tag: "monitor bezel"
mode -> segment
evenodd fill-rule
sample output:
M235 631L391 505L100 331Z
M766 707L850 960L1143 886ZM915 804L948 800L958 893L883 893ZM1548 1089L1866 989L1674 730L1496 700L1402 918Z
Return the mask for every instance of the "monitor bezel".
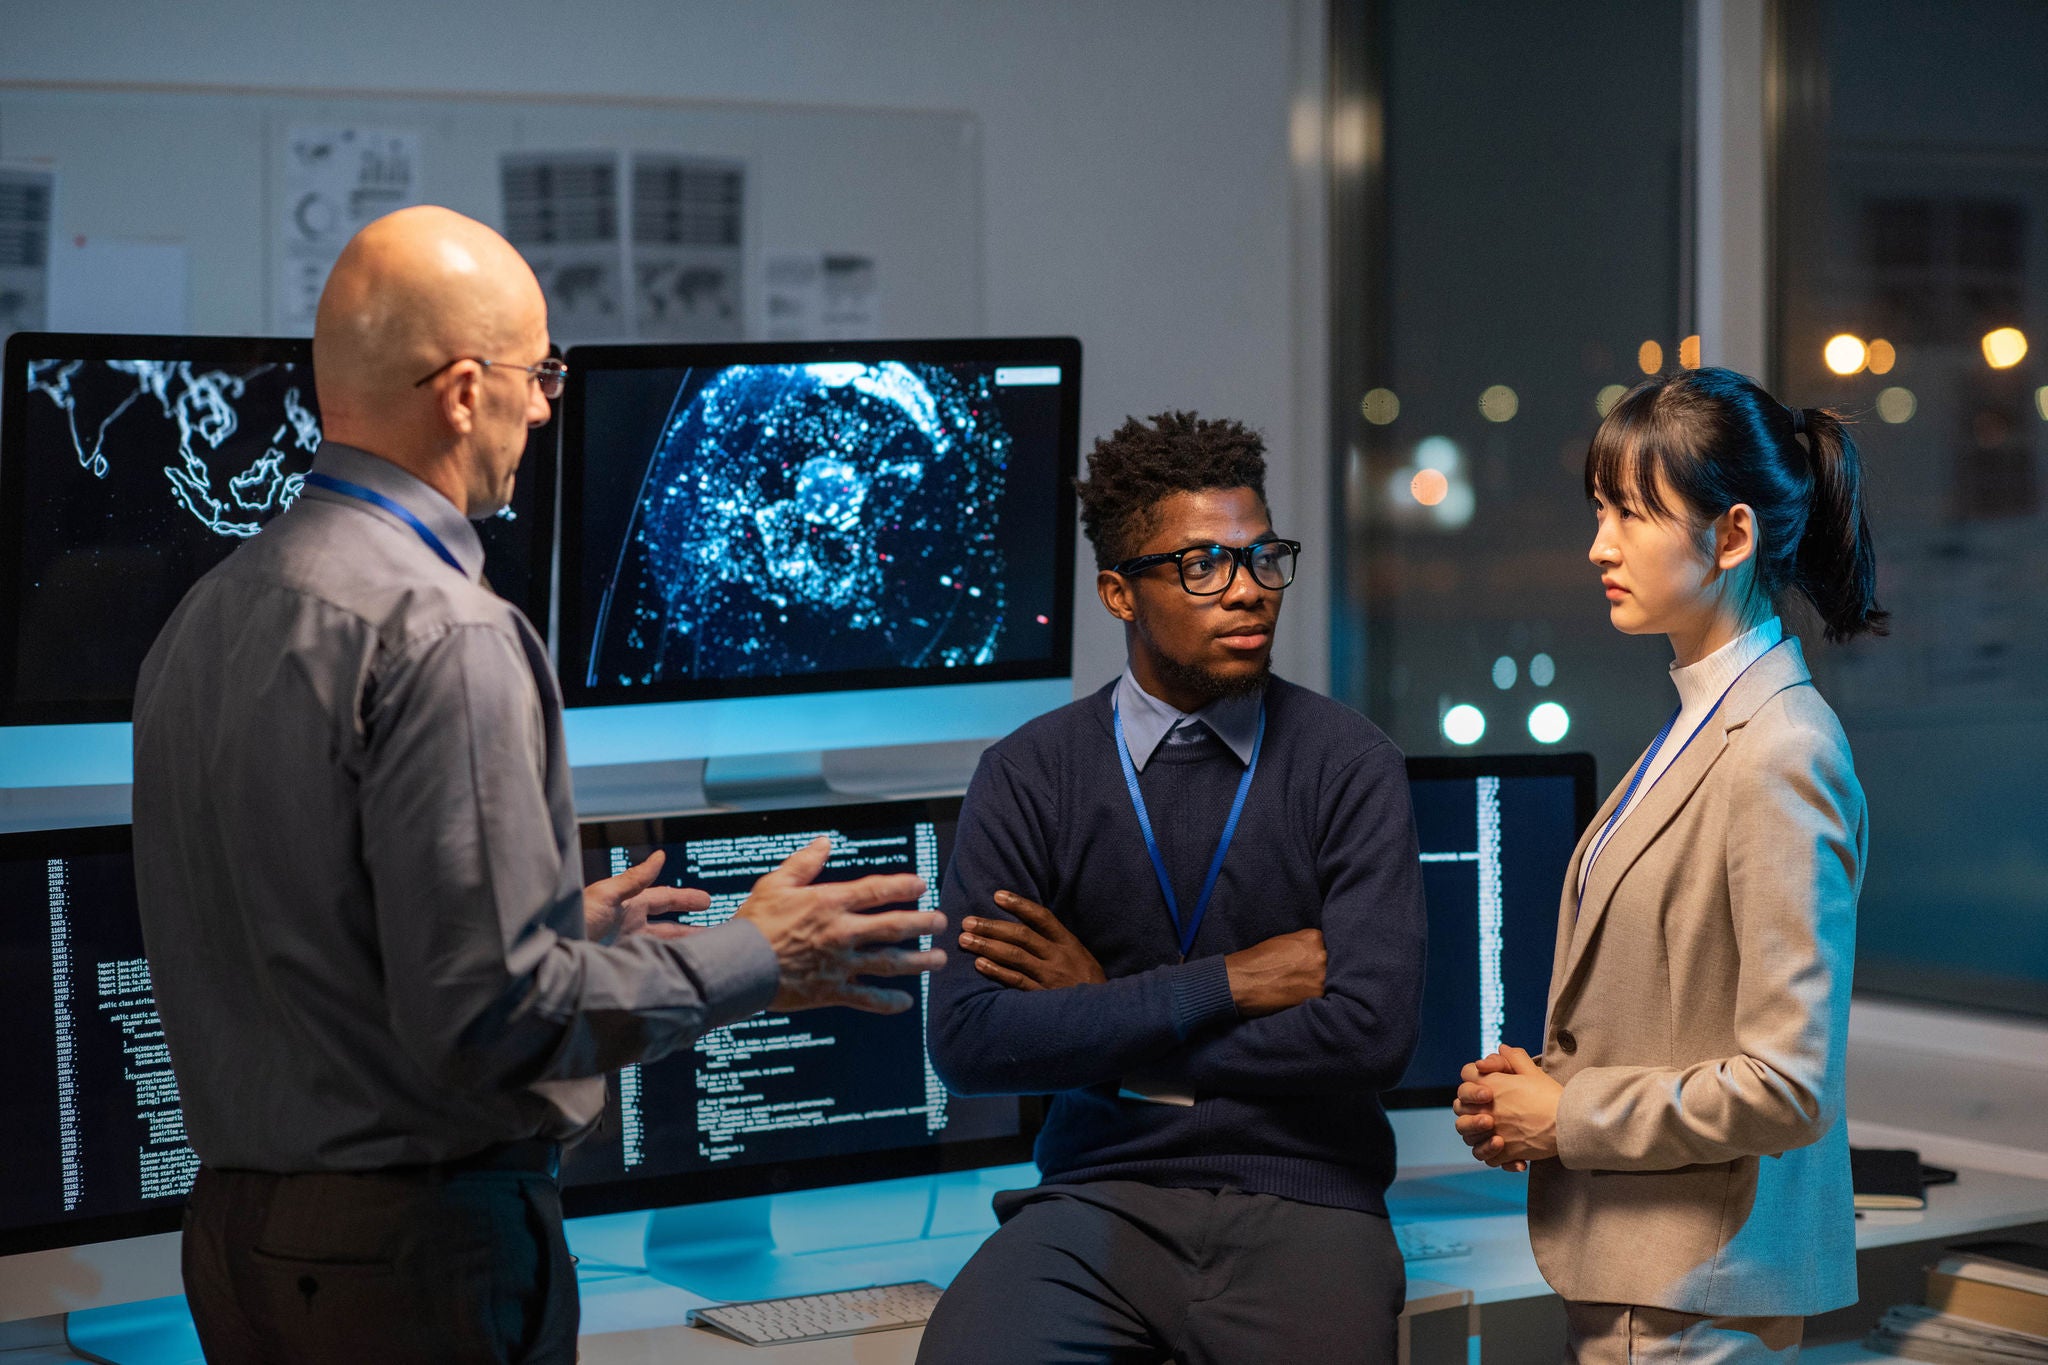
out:
M1072 664L1074 569L1082 349L1076 337L1048 337L586 345L570 348L565 357L570 373L561 405L558 642L558 675L566 707L598 707L1070 677ZM586 406L589 375L598 372L837 362L888 362L1058 365L1061 370L1056 489L1052 650L1044 660L1016 660L951 668L887 668L739 678L672 680L626 688L588 685L582 665L595 623L584 621L583 473L588 458L580 416Z
M1467 780L1488 775L1506 778L1568 777L1574 780L1574 821L1582 837L1598 807L1597 770L1593 753L1572 751L1485 755L1427 755L1406 757L1408 780ZM1412 1109L1448 1106L1456 1096L1456 1085L1394 1088L1381 1092L1382 1106L1387 1109Z
M0 1257L121 1240L179 1230L187 1200L182 1197L159 1204L126 1212L0 1228ZM0 861L33 856L34 860L127 853L132 870L132 826L122 824L0 832Z
M131 722L134 700L28 699L17 696L24 566L30 511L26 495L27 362L48 359L96 361L160 357L209 365L291 364L304 366L312 378L313 342L303 337L58 332L42 331L9 334L0 363L0 726ZM531 432L519 477L533 477L533 512L541 529L524 600L509 599L525 613L543 639L548 639L552 601L560 410L557 404L549 422Z
M1018 1106L1019 1132L1013 1136L815 1158L800 1161L726 1167L562 1186L564 1213L572 1217L687 1205L1028 1162L1045 1112L1043 1096L1013 1096ZM673 813L624 818L610 817L582 822L580 844L585 851L627 844L676 842L689 837L710 837L787 829L790 823L851 829L929 818L957 821L962 798L956 795L728 811Z

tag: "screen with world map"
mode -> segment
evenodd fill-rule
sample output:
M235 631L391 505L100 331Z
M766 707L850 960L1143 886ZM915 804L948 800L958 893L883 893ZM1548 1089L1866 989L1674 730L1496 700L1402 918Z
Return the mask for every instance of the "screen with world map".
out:
M295 501L322 438L308 341L288 338L217 338L20 333L8 338L0 413L0 724L126 721L141 660L176 604L198 578ZM554 428L534 432L510 508L477 524L486 549L485 576L546 633L552 536Z
M694 700L793 692L1064 676L1070 652L1075 457L1078 425L1079 344L1070 339L576 347L565 401L561 679L571 705Z

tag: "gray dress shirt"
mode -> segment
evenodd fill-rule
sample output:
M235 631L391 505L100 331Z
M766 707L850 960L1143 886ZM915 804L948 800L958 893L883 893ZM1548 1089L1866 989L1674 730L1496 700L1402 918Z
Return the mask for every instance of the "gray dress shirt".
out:
M774 955L753 925L736 921L672 942L637 935L608 946L584 940L580 858L557 690L543 644L520 612L479 584L483 550L473 527L441 495L388 461L328 442L313 469L386 495L416 515L458 560L457 573L401 518L359 499L310 487L292 508L203 578L182 601L142 665L135 714L134 841L139 900L148 954L192 1146L209 1166L273 1171L352 1170L454 1159L508 1139L574 1136L600 1113L604 1071L661 1055L769 1003L778 981Z

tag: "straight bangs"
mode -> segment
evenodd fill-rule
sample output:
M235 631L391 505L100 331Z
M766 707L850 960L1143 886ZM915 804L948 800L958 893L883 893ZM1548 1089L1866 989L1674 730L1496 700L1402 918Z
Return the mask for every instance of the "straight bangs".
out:
M1587 452L1584 473L1585 497L1669 521L1676 519L1658 492L1660 469L1674 488L1672 436L1660 414L1658 399L1664 388L1663 381L1654 378L1639 384L1618 401L1596 430Z

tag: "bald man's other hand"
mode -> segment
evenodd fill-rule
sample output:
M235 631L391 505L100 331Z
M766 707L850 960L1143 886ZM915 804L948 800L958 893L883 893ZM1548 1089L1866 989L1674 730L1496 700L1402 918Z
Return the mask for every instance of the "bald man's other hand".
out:
M781 966L781 982L770 1008L786 1011L838 1005L884 1014L902 1012L913 1003L910 995L857 982L856 977L905 975L933 971L945 963L945 952L893 946L944 930L945 917L937 912L880 911L878 907L916 902L926 888L922 879L913 875L872 875L851 881L816 884L831 852L830 839L821 836L760 880L735 915L753 923L767 939Z

